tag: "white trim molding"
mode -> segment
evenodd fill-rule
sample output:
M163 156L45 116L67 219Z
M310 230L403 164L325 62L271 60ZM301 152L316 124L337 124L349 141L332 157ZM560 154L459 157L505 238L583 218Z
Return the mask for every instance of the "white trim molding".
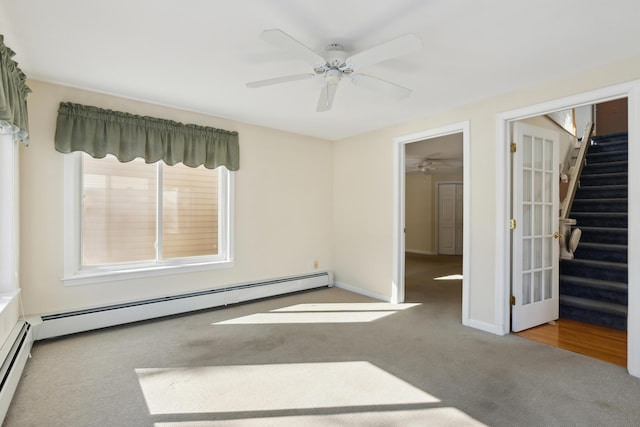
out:
M375 292L341 282L335 281L334 286L341 289L354 293L371 298L382 301L388 302L392 302L389 297Z
M13 134L0 134L0 236L3 236L0 240L0 292L10 292L18 289L19 241L18 243L19 221L18 158L18 145Z

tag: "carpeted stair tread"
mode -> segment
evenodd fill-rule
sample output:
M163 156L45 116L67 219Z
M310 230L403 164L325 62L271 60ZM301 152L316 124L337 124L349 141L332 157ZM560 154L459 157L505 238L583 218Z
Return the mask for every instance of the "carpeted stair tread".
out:
M584 267L590 266L610 269L613 270L627 270L627 265L623 263L618 263L606 261L589 260L579 259L575 259L571 260L562 260L561 264L563 263L570 262L574 264L580 265Z
M628 190L628 185L626 182L621 184L592 184L594 185L581 184L576 191L585 190L591 191L598 190L612 191L619 190ZM586 197L589 198L591 197ZM617 198L619 197L614 197Z
M625 283L628 281L628 269L626 263L575 258L571 260L561 260L559 267L559 274L589 278L596 278L601 280ZM562 284L559 291L562 295Z
M608 151L596 152L588 152L586 156L586 164L593 164L607 162L618 161L622 161L627 160L627 152L626 148L621 150Z
M621 316L627 316L627 308L625 305L596 301L578 297L562 295L560 297L560 304L563 305L582 308L595 311Z
M621 140L609 141L590 145L588 149L589 153L609 152L621 150L626 150L628 145L627 139L619 139Z
M569 305L560 303L559 314L561 318L570 319L618 330L625 331L627 330L627 316L622 314L618 314L591 309L587 307Z
M622 283L603 280L591 278L580 277L576 276L562 275L562 279L568 283L578 284L582 284L591 287L604 289L613 291L622 292L628 292L628 286L626 283Z
M609 151L599 151L595 150L595 151L590 148L594 147L598 147L600 145L592 145L587 152L587 157L594 157L596 158L605 157L610 154L622 154L627 155L627 151L628 151L626 147L622 146L615 150Z
M626 212L628 203L628 198L595 198L593 199L575 199L572 206L572 212Z
M566 296L578 297L586 299L624 305L628 305L628 288L627 284L574 276L561 275L560 278L563 284L563 290L561 295Z
M596 248L606 250L627 250L628 245L622 244L608 244L600 243L588 242L584 242L579 244L581 245L579 246L584 246L586 248Z
M625 161L620 161L604 163L600 163L586 164L583 168L583 174L613 173L620 172L628 172L628 160L623 160Z
M576 219L578 226L583 226L592 227L600 225L607 227L618 228L626 228L628 223L628 215L626 212L622 213L618 212L572 212L570 217Z
M605 142L610 142L620 140L627 140L628 138L628 132L624 131L626 132L619 132L603 135L594 135L592 138L592 142L595 144L599 144Z
M615 244L607 244L583 242L578 247L574 254L575 258L573 259L588 259L602 261L607 261L627 264L627 252L628 248L627 245Z
M584 174L586 173L581 174L580 179L580 186L614 185L627 185L627 172L606 172L608 173Z
M581 186L576 190L575 200L582 199L588 199L609 197L610 198L626 198L628 194L628 185L624 184L616 184L614 185L603 185Z
M628 184L626 180L622 183L611 184L605 183L589 183L588 180L586 184L581 182L577 190L577 191L584 190L592 191L597 190L614 191L619 190L623 190L626 192L628 188ZM621 196L614 196L615 199ZM622 196L622 197L626 197L626 194ZM585 198L591 198L590 196Z
M628 134L619 134L614 136L608 137L609 136L602 137L596 136L591 139L591 143L589 147L590 152L593 148L601 147L614 146L619 146L621 145L626 147L628 144Z
M576 216L579 216L584 218L589 217L615 218L624 218L628 217L628 213L626 212L575 212ZM573 213L572 216L574 216Z
M597 227L577 226L582 230L581 244L587 242L610 243L628 244L628 232L627 228Z

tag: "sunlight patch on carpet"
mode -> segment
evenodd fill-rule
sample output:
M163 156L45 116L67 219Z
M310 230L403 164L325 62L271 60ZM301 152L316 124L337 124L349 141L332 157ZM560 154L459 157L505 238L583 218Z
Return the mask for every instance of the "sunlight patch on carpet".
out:
M272 310L270 312L336 312L343 311L347 312L356 311L400 311L422 305L419 303L393 304L390 303L307 303L303 304L298 304L278 309Z
M314 427L337 426L365 426L369 425L386 426L421 427L427 426L448 427L486 427L486 425L476 420L458 409L449 407L412 410L364 412L341 414L317 415L307 415L283 417L267 417L247 418L231 420L206 421L166 422L155 423L153 427L211 427L223 425L230 427L296 426Z
M297 409L355 407L373 405L388 405L438 403L438 399L366 361L347 362L217 366L181 368L146 368L136 369L136 373L151 414L223 413L247 411L271 411Z
M395 311L377 311L375 312L330 312L308 313L257 313L241 317L213 323L213 325L228 325L251 324L300 324L323 323L362 323L375 321L395 313Z
M300 324L323 323L359 323L375 321L404 310L421 305L422 304L360 303L310 303L306 304L299 304L272 310L266 313L258 313L214 323L211 325L266 324Z

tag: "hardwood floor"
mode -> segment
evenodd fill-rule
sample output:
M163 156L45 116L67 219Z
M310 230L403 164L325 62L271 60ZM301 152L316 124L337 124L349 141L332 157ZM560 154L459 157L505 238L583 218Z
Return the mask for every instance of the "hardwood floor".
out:
M516 335L553 346L578 353L627 368L627 332L601 327L567 319L560 319L552 324L546 324L517 333Z
M553 324L546 324L515 334L522 337L615 364L627 368L627 332L592 325L567 319L560 319ZM407 254L405 260L405 273L406 301L411 302L423 301L427 298L440 301L442 309L453 316L461 316L461 281L454 276L462 273L462 256L432 256L412 254Z

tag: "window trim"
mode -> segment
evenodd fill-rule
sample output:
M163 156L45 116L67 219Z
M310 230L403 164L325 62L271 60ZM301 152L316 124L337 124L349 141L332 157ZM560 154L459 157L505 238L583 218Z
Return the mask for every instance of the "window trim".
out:
M234 228L233 223L234 213L235 173L224 168L220 175L219 187L221 195L219 199L220 208L219 223L219 254L215 256L202 256L147 262L135 262L124 264L83 268L80 263L81 255L81 192L82 152L74 152L64 156L64 271L62 280L65 286L83 285L107 282L151 277L169 274L173 274L229 268L234 265Z

